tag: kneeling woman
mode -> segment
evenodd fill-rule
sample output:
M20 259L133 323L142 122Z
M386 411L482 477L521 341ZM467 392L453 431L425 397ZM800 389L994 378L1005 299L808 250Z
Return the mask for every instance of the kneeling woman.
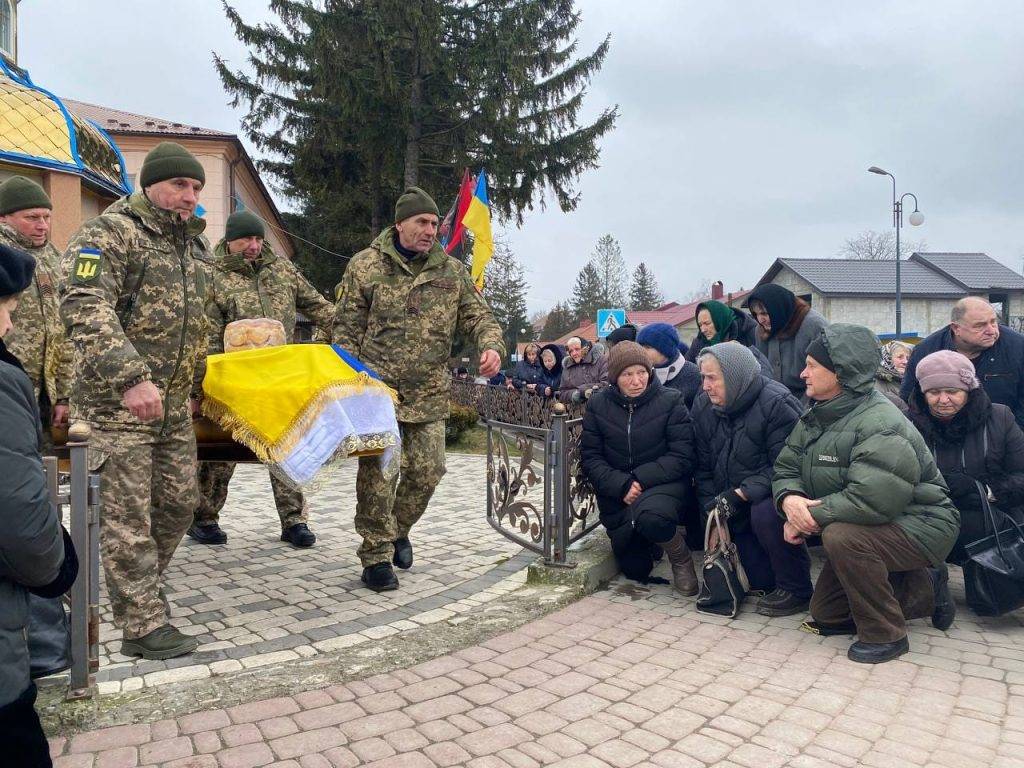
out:
M782 519L777 514L772 496L773 465L801 415L801 404L784 385L763 375L751 350L734 341L707 347L699 357L704 394L696 400L692 414L697 448L696 486L700 505L705 511L724 499L731 511L727 524L752 588L766 593L757 605L757 613L769 616L787 616L806 611L813 591L810 575L810 560L806 545L785 542Z
M990 534L976 480L986 485L994 496L997 508L1018 522L1024 522L1024 435L1015 421L1013 412L1005 405L993 403L978 382L973 364L968 358L956 351L940 350L925 357L919 362L916 371L919 387L911 396L909 406L911 420L923 435L950 490L950 497L962 515L960 534L946 561L962 566L966 558L965 546Z
M628 578L646 582L653 567L652 545L660 544L671 563L675 588L687 596L697 593L697 581L691 555L677 526L678 514L691 479L694 463L693 427L681 393L663 386L654 375L643 347L633 342L619 342L608 355L608 373L611 386L596 392L589 402L583 423L581 454L583 470L596 491L601 523L605 526L618 564Z

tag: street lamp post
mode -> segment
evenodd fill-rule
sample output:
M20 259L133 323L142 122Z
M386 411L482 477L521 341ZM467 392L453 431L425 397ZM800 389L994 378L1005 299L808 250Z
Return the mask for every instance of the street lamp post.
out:
M889 172L876 166L871 166L868 171L875 174L888 176L892 179L893 193L893 211L896 241L895 300L896 305L895 314L896 338L900 339L902 335L901 257L900 250L900 232L902 225L903 202L905 198L910 197L914 200L914 211L909 215L908 220L912 226L920 226L924 220L924 216L919 210L916 195L908 192L897 198L895 177Z

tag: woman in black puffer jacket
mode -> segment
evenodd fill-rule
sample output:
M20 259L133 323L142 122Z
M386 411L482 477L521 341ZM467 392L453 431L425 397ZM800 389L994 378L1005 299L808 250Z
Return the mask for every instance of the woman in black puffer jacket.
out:
M653 567L652 544L660 544L671 563L676 590L689 595L696 594L697 582L692 557L677 526L679 509L692 477L694 462L693 427L681 393L663 386L652 373L644 348L633 342L620 342L610 351L608 365L610 386L592 396L583 421L581 456L583 470L596 491L601 523L605 526L617 561L625 576L646 583Z
M947 558L947 562L962 565L967 557L963 547L992 533L983 511L980 494L975 481L980 481L991 490L997 508L1018 522L1024 522L1024 436L1009 407L992 402L977 380L973 365L968 358L953 350L942 350L922 358L917 367L918 386L910 397L909 417L925 439L950 490L950 497L961 514L961 529L956 543Z

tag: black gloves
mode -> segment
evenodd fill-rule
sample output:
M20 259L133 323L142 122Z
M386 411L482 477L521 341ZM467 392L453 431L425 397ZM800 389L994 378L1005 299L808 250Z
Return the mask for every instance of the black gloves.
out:
M969 504L972 508L980 505L980 491L974 478L960 471L954 471L943 474L951 495L958 505L962 502Z
M749 513L750 504L739 496L735 489L730 489L718 495L715 499L711 506L713 508L717 507L719 511L720 517L724 520L737 517Z
M69 533L62 525L62 531L65 553L64 559L57 577L48 584L37 587L29 587L28 591L42 598L57 598L68 592L75 581L79 570L79 563L76 552Z

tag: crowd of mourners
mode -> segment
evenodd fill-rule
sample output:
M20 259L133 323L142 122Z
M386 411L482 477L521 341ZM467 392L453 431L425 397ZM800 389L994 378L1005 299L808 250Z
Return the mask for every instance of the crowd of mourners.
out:
M955 304L949 325L914 346L898 339L884 344L865 326L828 323L803 300L781 285L767 284L750 292L743 310L712 300L697 307L698 335L687 346L671 325L623 326L597 345L572 337L565 346L529 344L511 374L489 382L567 402L586 402L581 453L583 471L595 490L601 520L622 573L648 584L659 559L667 559L676 591L697 596L709 552L697 567L692 552L706 548L707 522L713 509L726 527L759 614L775 617L811 613L803 628L819 633L857 635L847 654L854 662L879 663L908 652L907 621L927 616L937 629L949 629L955 617L947 564L966 566L972 545L1024 518L1024 337L999 322L995 309L980 297L966 297ZM808 546L823 546L825 563L815 582Z

